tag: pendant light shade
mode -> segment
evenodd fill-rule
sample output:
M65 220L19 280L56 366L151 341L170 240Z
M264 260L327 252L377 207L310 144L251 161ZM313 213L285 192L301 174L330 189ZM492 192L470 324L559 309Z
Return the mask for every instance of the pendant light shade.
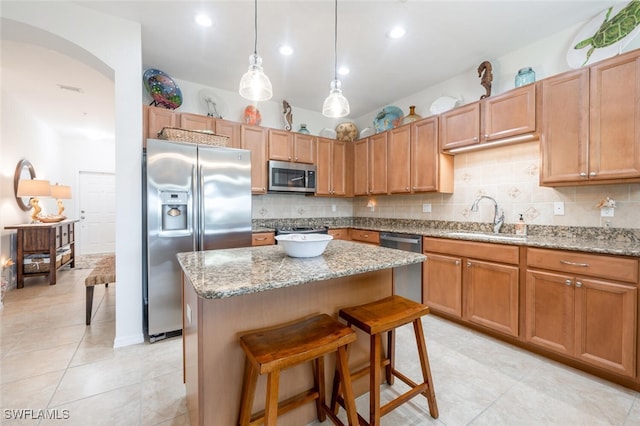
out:
M322 113L325 116L331 118L338 118L346 116L350 113L350 109L348 101L342 93L341 84L337 77L337 0L335 0L334 29L334 79L331 83L331 89L329 95L325 100L323 104Z
M244 98L253 101L265 101L271 99L272 95L272 86L270 81L264 72L262 66L262 59L257 53L257 0L254 0L254 28L255 32L254 45L254 53L249 56L249 67L247 72L242 76L239 87L239 94Z

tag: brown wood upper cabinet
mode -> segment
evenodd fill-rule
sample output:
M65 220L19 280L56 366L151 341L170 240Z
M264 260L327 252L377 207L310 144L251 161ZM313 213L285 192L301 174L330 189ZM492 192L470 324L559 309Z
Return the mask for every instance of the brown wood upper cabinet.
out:
M387 169L388 147L387 149L388 132L381 132L368 138L359 140L354 142L354 195L387 194Z
M206 131L215 132L215 119L212 117L189 113L179 113L179 128L189 130Z
M504 142L516 142L536 139L536 84L531 84L508 91L500 95L492 97L445 112L440 117L440 146L443 151L447 151L470 146L499 141Z
M310 135L287 131L274 129L269 129L268 143L269 145L269 159L283 161L289 161L302 163L315 164L315 137Z
M231 121L222 119L215 119L215 134L230 137L230 147L235 148L241 148L241 141L240 137L241 131L241 124L236 122Z
M149 106L145 105L143 109L144 126L143 139L143 146L146 146L146 139L150 138L153 139L158 138L158 133L165 127L176 127L177 123L176 114L171 110L165 108Z
M541 146L542 166L539 183L544 186L559 186L581 184L619 183L640 181L640 51L637 50L597 63L588 68L561 74L541 81L542 103Z
M246 149L251 151L251 188L253 194L265 194L267 190L267 129L262 127L242 124L240 130L241 148Z
M351 180L352 167L348 167L352 162L353 143L319 137L316 140L316 157L317 161L316 182L316 191L315 195L326 196L353 196Z
M453 156L439 153L438 140L438 116L433 116L389 131L388 148L388 190L390 194L399 193L411 193L435 191L451 193L453 189Z

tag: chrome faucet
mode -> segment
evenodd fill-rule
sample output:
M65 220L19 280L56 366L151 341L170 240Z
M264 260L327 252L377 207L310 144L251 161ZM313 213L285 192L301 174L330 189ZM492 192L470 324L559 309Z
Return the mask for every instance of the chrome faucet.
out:
M493 233L499 233L501 227L504 222L504 210L501 209L501 213L498 217L498 205L495 199L491 197L483 195L479 195L473 203L471 207L471 212L478 212L478 207L479 201L484 198L485 198L493 202L494 206L494 224Z

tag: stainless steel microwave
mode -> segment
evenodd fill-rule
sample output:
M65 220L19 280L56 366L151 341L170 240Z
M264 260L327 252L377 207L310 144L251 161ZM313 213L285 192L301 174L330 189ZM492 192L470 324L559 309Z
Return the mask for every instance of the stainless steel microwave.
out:
M269 181L268 190L276 192L287 192L310 193L314 193L316 189L316 165L288 162L270 160L268 164L269 176Z

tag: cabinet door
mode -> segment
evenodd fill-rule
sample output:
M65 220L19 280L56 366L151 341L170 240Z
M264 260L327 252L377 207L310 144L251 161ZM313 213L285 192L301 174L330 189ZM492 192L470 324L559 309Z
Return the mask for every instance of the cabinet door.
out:
M636 367L637 305L637 287L602 281L577 277L575 282L576 304L576 314L575 318L576 330L576 356L583 361L631 377L635 377Z
M465 295L464 318L470 322L484 326L511 336L518 336L518 320L519 316L518 301L518 278L519 274L518 267L468 259L466 261L463 282L463 291Z
M388 132L383 132L369 137L369 172L368 176L369 184L369 193L374 194L387 194L387 136Z
M591 69L591 103L589 165L589 180L596 182L617 179L640 178L640 52L636 52L596 64Z
M149 138L154 139L158 138L158 133L165 127L177 127L176 113L171 110L159 107L145 106L144 110L146 114L146 129L144 141L146 147L146 139Z
M180 128L189 130L208 131L215 131L215 121L212 117L194 114L186 113L181 113L179 118Z
M588 173L587 161L588 157L589 135L589 69L583 69L544 79L541 84L542 105L541 144L541 167L540 182L544 185L566 182L586 181Z
M251 151L251 181L252 193L257 194L265 194L267 189L267 132L264 128L257 126L241 125L241 148L246 149Z
M331 139L323 138L317 138L317 159L316 182L316 195L332 195L332 158L333 148L332 146L333 142Z
M526 310L525 315L526 341L559 353L573 356L574 352L574 281L572 276L560 274L528 270L526 278Z
M293 153L295 162L312 164L316 164L315 155L315 137L311 135L304 134L298 133L293 133Z
M444 150L472 145L479 143L480 123L480 105L478 101L443 113L440 117L440 148Z
M424 253L427 257L423 264L423 299L424 303L434 310L449 314L459 318L462 318L462 258L447 256L430 253Z
M411 192L411 127L406 125L390 130L388 134L388 192L392 194L395 193L407 193Z
M269 159L283 161L293 161L293 136L290 132L282 130L270 129L268 131Z
M369 149L369 138L354 141L354 195L367 195L369 192L369 183L368 179L369 171L369 157L368 153Z
M229 137L230 147L235 148L241 148L240 129L240 124L235 122L219 119L215 119L215 134Z
M347 161L349 157L347 153L348 146L346 141L341 141L335 140L332 141L331 164L332 195L337 196L347 196L347 174L348 172Z
M486 142L536 132L536 84L530 84L525 86L512 90L502 95L487 98L482 101L482 112L481 110L482 121L481 126L483 130L481 135L482 142Z
M438 122L437 117L432 117L415 122L411 124L411 159L410 163L411 179L411 186L412 192L438 191L440 189L439 180L440 169L439 166L438 133ZM450 176L452 185L453 174L451 172ZM393 167L391 172L394 173Z

